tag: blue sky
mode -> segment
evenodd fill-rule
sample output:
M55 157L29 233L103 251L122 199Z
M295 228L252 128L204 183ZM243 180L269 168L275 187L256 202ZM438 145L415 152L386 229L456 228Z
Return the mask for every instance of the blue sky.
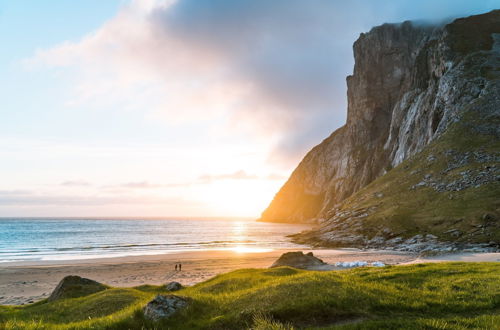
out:
M498 1L404 1L263 0L243 1L213 0L61 1L0 1L0 97L0 216L258 216L306 152L344 123L346 111L345 76L352 72L352 44L359 35L379 23L419 19L434 21L485 12L500 6Z

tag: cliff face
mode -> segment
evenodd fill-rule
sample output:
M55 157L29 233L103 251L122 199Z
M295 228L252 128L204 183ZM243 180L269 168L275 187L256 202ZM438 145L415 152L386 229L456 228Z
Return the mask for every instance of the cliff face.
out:
M344 200L413 155L419 152L432 141L443 134L451 123L458 120L467 105L489 91L498 87L493 78L498 72L498 49L500 42L500 11L494 11L486 14L459 19L443 27L420 26L410 22L399 24L386 24L374 28L369 32L360 36L353 46L355 61L354 75L347 77L348 114L346 124L308 153L262 215L262 221L294 222L323 221L332 217ZM492 93L498 95L498 90Z

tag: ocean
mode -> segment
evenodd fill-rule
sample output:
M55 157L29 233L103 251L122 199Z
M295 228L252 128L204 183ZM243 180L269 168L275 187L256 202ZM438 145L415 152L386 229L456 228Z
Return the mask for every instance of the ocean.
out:
M286 248L305 248L292 242L285 236L310 228L305 225L266 223L240 219L105 219L93 218L89 219L51 218L0 218L0 262L67 260L147 255L203 250L232 250L240 252L255 252Z

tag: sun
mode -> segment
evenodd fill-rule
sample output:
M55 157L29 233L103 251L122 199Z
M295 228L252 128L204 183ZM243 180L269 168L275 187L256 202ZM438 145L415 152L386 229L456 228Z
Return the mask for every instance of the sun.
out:
M207 185L204 201L212 211L218 214L232 216L259 217L262 211L267 207L275 192L278 190L280 183L272 180L226 180L228 181L215 182Z

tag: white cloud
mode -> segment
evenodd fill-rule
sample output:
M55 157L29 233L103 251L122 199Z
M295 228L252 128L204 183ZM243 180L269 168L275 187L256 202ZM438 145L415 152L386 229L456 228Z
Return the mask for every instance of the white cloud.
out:
M154 183L147 181L135 181L112 185L109 185L102 187L106 190L119 191L120 188L129 189L156 189L171 188L188 187L196 185L202 185L214 183L218 181L243 180L259 180L282 181L286 179L285 176L274 173L269 174L264 176L260 176L255 174L250 174L243 170L239 170L231 173L213 174L202 174L195 180L183 182L171 183ZM69 182L62 183L65 185L76 185L80 182Z
M206 120L227 110L245 94L246 84L237 84L224 80L224 64L220 57L207 49L199 49L194 45L187 44L173 36L160 30L155 21L151 17L151 10L168 10L169 5L152 1L136 1L125 7L113 18L96 31L75 42L65 42L52 48L37 51L34 57L25 62L30 67L46 66L56 68L66 68L78 77L73 96L67 103L71 105L92 105L99 107L122 105L127 108L149 112L154 112L166 117L170 123L182 123L186 121Z
M38 50L26 63L31 67L63 68L68 75L75 78L74 94L68 101L68 105L82 105L100 108L121 108L131 111L140 111L153 120L163 119L170 124L202 123L205 127L210 126L214 135L243 134L269 137L269 143L274 145L273 155L267 159L274 161L291 158L293 164L312 146L320 141L344 122L346 106L345 93L345 76L352 71L351 45L360 33L377 24L419 18L434 19L485 10L494 2L440 1L379 1L355 0L347 2L320 0L231 1L227 0L185 0L171 1L137 0L124 5L117 14L98 29L77 41L67 41L51 48Z
M90 183L87 182L82 180L68 180L70 181L65 181L60 184L61 186L70 187L79 187L90 186Z
M229 13L224 17L225 4L213 10L222 12L215 17L217 23L204 16L199 19L201 31L185 29L194 17L187 17L182 5L189 2L133 1L97 30L76 41L68 41L52 48L38 50L34 57L25 61L30 68L46 67L62 69L75 79L74 93L68 101L68 105L82 105L100 108L118 107L143 112L151 118L161 118L171 124L203 122L219 127L214 130L217 134L238 134L242 131L275 138L292 137L300 126L310 133L316 119L332 118L330 104L337 92L330 93L332 70L324 70L324 56L316 48L321 46L321 40L314 41L313 48L305 53L297 43L310 38L304 32L295 40L290 40L290 35L298 32L292 21L299 14L300 6L277 23L262 22L262 26L252 25L251 20L260 15L265 8L260 2L257 10L247 14L241 12L241 26L234 26ZM324 137L335 123L329 127L313 134L317 138ZM222 31L209 31L212 25L221 27ZM323 28L316 25L312 30L312 35ZM228 30L218 38L212 34ZM306 136L308 148L313 140ZM322 62L319 67L310 64ZM315 77L321 83L315 84ZM344 116L340 110L340 119Z
M281 138L280 149L282 153L300 155L343 123L345 116L345 76L352 71L351 46L358 34L376 24L409 19L446 17L487 8L492 3L476 4L465 1L397 1L379 1L355 0L347 2L320 0L231 1L227 0L187 0L171 1L135 0L122 7L117 14L98 29L77 41L68 41L49 49L39 50L28 62L30 66L66 67L77 77L74 95L68 103L105 107L118 106L126 109L139 110L177 124L205 121L213 124L214 118L230 118L217 132L222 135L229 127Z
M24 205L28 206L32 205L57 206L87 206L98 205L102 206L115 205L142 204L143 205L161 205L166 206L181 203L187 204L190 203L180 198L174 197L143 196L125 195L63 195L40 193L33 191L0 191L0 206Z

